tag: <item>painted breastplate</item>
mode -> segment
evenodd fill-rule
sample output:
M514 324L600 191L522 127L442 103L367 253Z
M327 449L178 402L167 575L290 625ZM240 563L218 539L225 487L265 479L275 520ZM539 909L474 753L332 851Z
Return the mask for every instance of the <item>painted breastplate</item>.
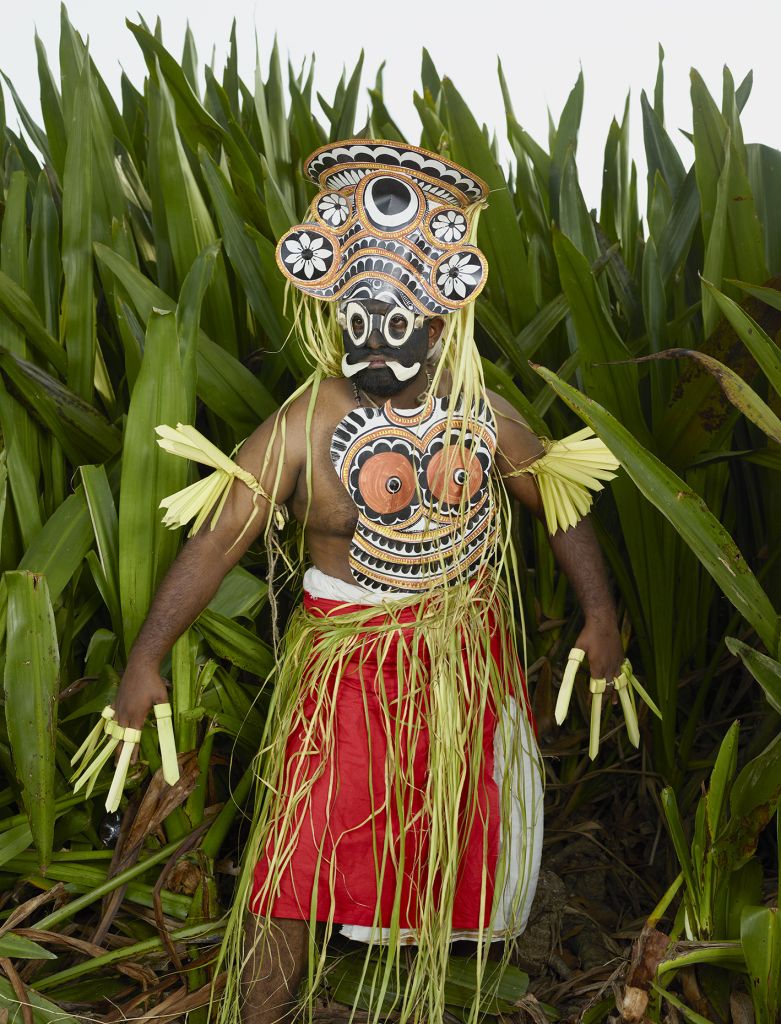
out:
M495 535L496 524L488 480L496 445L496 431L491 411L483 402L463 430L464 420L458 409L448 416L448 397L430 399L418 410L394 410L388 401L383 408L361 408L353 410L336 426L331 443L331 456L336 471L359 512L349 557L352 576L363 586L378 592L418 593L442 584L467 579L477 569Z

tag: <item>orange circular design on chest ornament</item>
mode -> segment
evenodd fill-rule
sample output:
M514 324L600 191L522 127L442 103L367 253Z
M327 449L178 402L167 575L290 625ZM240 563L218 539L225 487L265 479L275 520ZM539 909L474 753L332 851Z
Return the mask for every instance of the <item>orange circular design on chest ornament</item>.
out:
M397 452L385 452L371 456L362 466L359 473L358 484L362 496L367 505L380 514L395 513L409 505L415 495L416 486L415 473L412 463L405 455Z
M453 505L459 505L463 498L470 501L479 489L483 481L483 468L477 456L467 449L457 445L450 445L436 452L432 457L427 468L427 483L432 494L438 501Z

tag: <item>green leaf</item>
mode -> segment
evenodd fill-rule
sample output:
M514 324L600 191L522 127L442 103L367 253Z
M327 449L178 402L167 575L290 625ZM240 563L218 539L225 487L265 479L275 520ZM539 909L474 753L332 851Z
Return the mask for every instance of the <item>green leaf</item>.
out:
M24 332L31 344L41 356L48 360L57 371L62 374L66 373L67 361L66 353L56 340L45 327L33 302L24 290L6 274L0 271L0 309Z
M7 638L4 679L6 725L17 778L20 784L41 871L45 872L51 858L54 823L55 750L57 726L57 698L59 682L59 646L48 587L45 576L23 571L5 573L8 600L7 609Z
M700 215L700 204L694 167L692 167L674 200L671 212L658 243L659 266L663 281L666 285L683 262L690 248Z
M709 833L711 840L717 836L721 828L722 814L726 807L726 801L737 766L738 741L740 726L739 721L735 721L730 727L723 739L711 774L709 787L705 800Z
M218 656L225 658L238 667L250 672L262 679L274 668L274 657L269 647L248 629L209 609L205 609L196 621L195 625Z
M186 485L188 464L183 460L171 458L156 445L154 429L159 424L175 424L184 420L190 403L182 379L174 315L153 313L149 318L143 362L131 399L125 433L119 516L119 583L125 642L125 649L129 652L157 589L179 547L179 535L163 527L159 501Z
M259 267L255 248L246 230L247 217L240 208L239 200L222 171L203 147L199 152L203 175L217 216L227 256L245 292L251 309L277 349L283 344L286 333L270 294L268 284Z
M185 389L192 402L187 418L189 423L194 420L195 412L194 403L197 379L197 354L201 311L204 298L213 276L220 249L220 242L215 242L206 246L195 260L183 283L176 309L176 326L179 345L179 353Z
M552 135L550 150L551 154L550 188L552 218L557 222L559 215L559 198L564 167L569 153L577 154L577 140L583 108L584 84L583 75L581 71L563 109L558 125Z
M4 864L29 848L32 843L32 834L29 823L25 823L0 833L0 867Z
M92 543L92 533L88 510L83 490L80 486L62 503L48 520L25 553L18 568L45 575L52 602L57 601L66 585L71 579Z
M118 519L110 484L104 466L82 465L80 471L85 496L94 532L97 550L106 586L105 596L114 629L121 632L122 620L119 597L118 524Z
M283 86L278 42L275 36L269 63L269 76L267 84L263 84L259 56L256 62L254 99L256 112L263 142L263 155L271 177L283 197L283 203L294 208L294 192L292 187L290 133L285 110L285 95ZM295 215L287 224L295 222ZM344 137L337 133L336 138Z
M715 378L725 395L732 404L771 439L781 444L781 421L772 410L746 382L742 377L725 364L701 351L695 350L674 348L641 357L633 362L640 362L689 358L699 363Z
M31 1007L33 1024L51 1024L55 1021L59 1024L79 1024L79 1019L63 1011L59 1005L47 999L41 995L31 986L27 986L26 989L28 1001ZM0 996L7 1007L14 1007L18 1005L18 998L12 986L4 977L0 977ZM15 1024L22 1016L10 1018Z
M694 130L695 168L700 199L703 232L707 249L713 229L723 233L723 259L720 267L709 266L706 259L706 278L719 285L723 277L738 277L753 282L764 281L767 277L764 256L764 244L741 149L741 141L715 105L702 79L695 70L691 72L691 90ZM725 197L719 206L718 195L720 187Z
M10 277L23 289L27 289L27 175L21 171L14 171L10 177L10 182L5 199L5 206L0 237L0 264L4 272Z
M75 465L86 462L103 461L118 451L123 443L120 431L111 425L97 410L39 367L0 348L0 367L31 411L59 441L69 460Z
M674 790L670 787L666 787L662 790L661 797L662 807L675 852L684 877L689 898L689 905L696 915L699 907L700 893L698 880L694 872L689 847L682 825Z
M364 60L364 52L362 48L357 62L351 75L340 103L337 105L338 117L332 124L332 138L343 139L353 136L355 129L355 121Z
M527 263L527 246L519 226L506 179L470 109L448 78L442 82L450 140L451 157L482 178L490 189L490 206L481 217L478 234L478 244L486 256L490 270L486 291L491 303L503 316L514 334L531 320L537 311L528 276L525 271Z
M650 438L639 404L636 368L628 366L604 366L608 362L625 359L629 353L606 310L589 264L569 239L560 232L554 232L554 249L558 263L562 288L570 309L570 314L580 353L583 360L583 379L589 393L641 438L642 443L650 444Z
M73 100L73 114L68 133L68 145L63 178L63 232L62 255L64 278L63 317L63 337L68 360L68 383L73 392L87 401L92 399L96 346L93 287L92 238L92 180L91 83L89 61L84 60Z
M11 493L24 545L30 545L41 529L42 523L38 482L39 463L38 454L38 439L26 411L8 392L0 378L0 423L6 454L6 466Z
M546 436L549 432L544 420L529 400L516 386L511 377L495 364L483 357L482 364L486 386L503 397L519 411L534 432L539 436Z
M730 653L740 658L744 665L762 688L768 701L775 711L781 714L781 663L758 651L734 637L725 637L725 643Z
M747 173L756 204L757 214L763 229L766 262L769 274L774 275L781 273L781 205L777 202L778 182L781 178L781 152L768 146L757 144L751 144L746 147L747 155Z
M720 864L731 870L741 867L754 855L760 835L776 812L781 792L781 734L778 734L765 749L742 768L734 782L730 796L730 821L713 848Z
M56 955L41 945L27 938L16 935L12 932L7 932L0 937L0 957L12 959L35 959L46 960L57 959Z
M238 564L227 573L214 597L208 605L209 609L225 618L232 619L243 616L253 619L267 598L268 587L266 583Z
M127 20L126 24L140 46L151 74L157 74L159 68L170 90L176 105L176 121L180 132L184 135L194 152L200 143L213 145L222 141L230 145L230 139L226 136L218 122L208 114L193 90L179 63L165 48L160 41L141 24L137 25Z
M763 330L738 304L718 290L715 286L703 278L702 285L712 296L718 308L734 329L758 364L777 394L781 397L781 352L778 346Z
M212 411L232 425L238 437L244 437L277 408L276 403L270 394L251 372L200 331L197 358L198 395ZM97 259L107 266L122 284L145 325L155 309L173 311L176 305L171 298L129 263L106 246L95 244Z
M50 69L44 45L36 31L35 41L41 108L52 163L60 180L63 174L67 144L66 132L60 97L54 78Z
M48 176L43 171L38 180L34 201L28 267L28 289L32 302L28 305L21 296L15 297L27 324L26 331L31 344L46 356L61 376L65 375L66 359L64 351L56 342L56 348L51 344L59 333L59 302L62 271L59 244L59 218L52 194ZM2 306L8 314L17 319L12 309ZM4 300L0 294L0 306Z
M155 142L160 178L161 196L169 241L178 280L182 283L194 262L203 249L217 240L217 235L206 205L183 148L176 122L176 113L172 96L165 82L160 80L161 102L154 106L160 117L151 127L156 136ZM211 336L220 338L221 346L230 354L237 355L237 347L232 304L224 265L218 255L211 285L205 297L202 318L206 332Z
M730 181L731 155L730 135L727 131L724 146L722 170L718 177L712 227L707 236L703 274L703 278L720 285L725 272L728 228L728 205ZM711 293L704 289L703 294L703 329L705 337L710 336L718 319L718 312Z
M741 915L741 939L748 971L756 1024L776 1024L781 1013L781 919L778 908L764 907L747 907Z
M574 153L570 150L565 158L561 174L559 217L559 227L591 265L595 263L601 255L593 223L579 185ZM605 301L607 301L607 289L604 281L600 281L599 286Z
M644 91L641 94L641 103L643 122L643 130L647 167L649 195L651 194L657 172L666 183L673 197L677 195L687 175L683 163L676 147L663 125L663 115L651 106Z
M779 621L771 603L730 536L699 496L679 477L650 452L645 449L623 424L598 404L562 381L550 371L538 366L537 371L567 403L603 440L619 460L640 491L670 522L736 608L754 627L770 651L776 651L779 643Z

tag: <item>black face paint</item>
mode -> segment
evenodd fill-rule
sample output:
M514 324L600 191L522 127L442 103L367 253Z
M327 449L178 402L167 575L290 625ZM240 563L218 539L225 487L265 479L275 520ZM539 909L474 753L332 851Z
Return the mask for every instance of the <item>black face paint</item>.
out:
M428 352L428 322L405 307L378 300L365 302L349 302L340 310L339 319L343 329L343 341L345 353L342 363L343 374L349 379L354 380L361 389L379 397L390 397L402 391L409 380L416 376L425 363Z

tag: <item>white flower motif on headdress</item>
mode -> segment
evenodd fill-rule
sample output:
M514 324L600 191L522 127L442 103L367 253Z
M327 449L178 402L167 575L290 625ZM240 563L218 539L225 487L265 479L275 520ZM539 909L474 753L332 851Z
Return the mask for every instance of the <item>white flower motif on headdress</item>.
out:
M431 229L434 236L438 241L446 243L459 242L464 237L467 227L466 219L463 214L453 210L449 210L436 214L431 221Z
M331 250L323 247L323 239L303 232L298 239L289 239L286 244L290 254L284 257L285 262L292 265L292 274L300 275L302 268L307 279L311 279L315 271L322 273L327 269L324 260L332 255Z
M327 194L320 199L317 204L317 211L323 220L335 227L341 226L347 219L349 215L349 205L346 199L337 192L333 192Z
M439 266L439 275L437 281L438 288L444 295L449 297L454 293L461 298L465 298L467 294L467 285L470 293L478 282L482 267L476 262L471 262L473 258L472 254L467 252L454 254Z

